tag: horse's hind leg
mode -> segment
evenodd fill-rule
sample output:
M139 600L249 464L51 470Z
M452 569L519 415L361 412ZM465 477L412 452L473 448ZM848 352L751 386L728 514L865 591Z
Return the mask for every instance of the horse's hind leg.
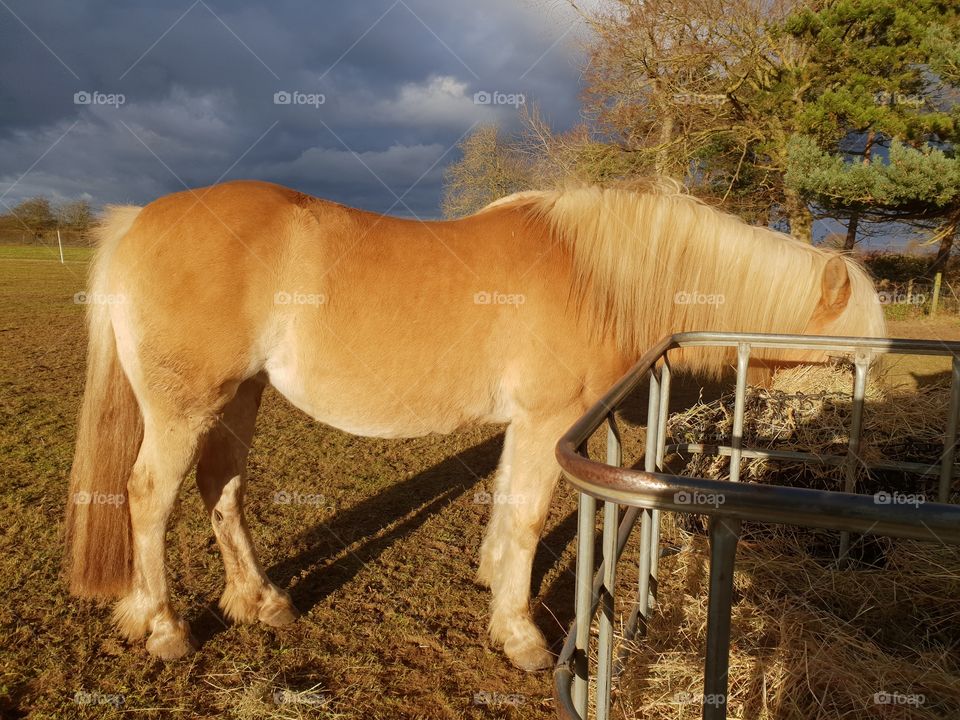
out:
M503 466L507 471L499 478L492 519L484 541L481 562L481 578L489 581L493 593L489 631L494 642L501 643L508 658L521 669L533 670L551 666L554 658L547 649L545 639L532 620L529 606L532 568L535 552L548 513L552 494L561 473L554 456L554 447L558 439L581 411L578 404L563 412L540 416L525 416L514 420L509 430L510 440L504 450L512 456L504 459Z
M151 410L144 412L144 436L135 465L127 485L133 548L133 573L130 591L116 605L114 619L120 631L130 639L136 639L149 632L147 648L151 654L164 659L177 658L192 650L195 645L187 623L175 614L170 604L165 567L165 537L168 520L183 480L195 461L199 439L206 428L205 420L197 416L190 417Z
M271 626L285 625L297 617L297 613L288 595L270 582L259 563L245 520L243 504L246 483L245 469L250 443L254 434L255 422L264 386L257 378L244 382L203 441L197 472L197 482L223 557L226 577L226 588L219 604L226 615L236 622L252 622L258 619Z

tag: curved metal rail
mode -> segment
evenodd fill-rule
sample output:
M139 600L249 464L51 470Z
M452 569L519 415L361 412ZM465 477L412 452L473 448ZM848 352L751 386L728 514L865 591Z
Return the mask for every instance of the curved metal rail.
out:
M579 491L576 614L554 672L555 696L558 716L567 720L586 720L589 706L590 625L599 608L595 718L609 720L610 696L615 671L612 654L617 563L638 520L640 531L638 596L626 625L627 638L646 625L655 603L659 542L659 514L662 510L709 515L710 585L702 709L704 720L726 719L730 618L736 550L743 520L840 530L840 558L847 556L850 532L960 544L960 507L947 504L953 477L960 395L960 342L815 336L700 332L671 335L654 346L560 439L555 452L566 477ZM879 501L877 497L854 494L856 467L865 464L858 458L867 370L872 359L879 354L940 355L952 357L952 382L944 435L944 451L938 463L889 462L868 467L939 476L938 501L911 505L909 509ZM836 456L742 448L747 366L754 348L799 349L854 354L853 406L847 454ZM737 348L737 376L732 435L729 445L665 445L671 374L668 353L679 348L710 346ZM844 493L738 482L742 457L765 457L845 466L846 473ZM644 470L622 467L622 449L614 411L647 378L650 382ZM730 455L730 481L690 478L662 472L665 453L676 450ZM607 460L603 463L589 459L586 442L605 422L608 426ZM601 563L595 574L596 499L604 501Z

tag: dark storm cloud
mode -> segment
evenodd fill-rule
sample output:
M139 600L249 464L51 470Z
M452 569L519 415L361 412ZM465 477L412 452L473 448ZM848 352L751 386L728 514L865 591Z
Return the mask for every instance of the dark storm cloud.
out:
M166 192L241 176L268 179L358 206L404 214L436 215L443 167L457 156L450 148L477 123L496 121L509 127L518 123L515 106L474 104L475 92L523 93L528 102L537 102L559 128L576 122L579 64L576 39L583 29L563 0L428 3L423 0L378 0L360 3L308 2L142 1L129 3L1 0L0 11L0 191L7 206L37 193L58 198L88 197L95 202L145 202ZM89 105L74 102L77 92L100 93Z

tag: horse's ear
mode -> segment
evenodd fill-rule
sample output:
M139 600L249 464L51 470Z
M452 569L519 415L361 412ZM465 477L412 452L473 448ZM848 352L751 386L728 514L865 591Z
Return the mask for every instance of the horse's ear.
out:
M809 334L818 334L824 331L826 325L837 319L846 307L851 294L851 285L846 263L841 256L835 255L829 259L825 265L821 281L821 297L804 333Z
M820 309L829 314L839 314L845 308L851 294L851 285L846 263L841 256L833 256L827 262L823 272L820 305Z

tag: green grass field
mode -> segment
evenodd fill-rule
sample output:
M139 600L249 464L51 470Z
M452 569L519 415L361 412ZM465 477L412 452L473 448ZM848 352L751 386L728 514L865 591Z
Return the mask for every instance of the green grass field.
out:
M55 245L0 245L0 260L20 260L40 262L60 262L59 248ZM92 248L67 246L63 248L63 258L65 263L86 263L91 258L93 252Z
M550 673L527 675L511 667L485 640L488 593L472 582L487 507L474 502L474 494L489 484L501 446L500 427L479 427L453 436L401 441L359 439L318 425L271 392L265 399L251 458L247 517L269 576L290 591L304 616L287 629L227 625L216 605L223 586L220 558L191 477L187 480L168 538L168 559L175 605L189 619L202 647L187 659L165 664L149 657L142 645L122 642L110 627L109 609L68 597L61 575L61 532L85 355L83 309L72 297L85 287L83 263L61 264L43 248L0 247L0 516L0 633L0 717L46 717L416 718L551 717ZM553 640L560 638L572 595L569 522L550 535L535 572L548 607L538 607L537 618ZM552 531L574 507L573 493L565 489L550 522ZM322 502L279 504L273 500L276 491L322 496ZM484 701L508 697L519 704L493 708Z

